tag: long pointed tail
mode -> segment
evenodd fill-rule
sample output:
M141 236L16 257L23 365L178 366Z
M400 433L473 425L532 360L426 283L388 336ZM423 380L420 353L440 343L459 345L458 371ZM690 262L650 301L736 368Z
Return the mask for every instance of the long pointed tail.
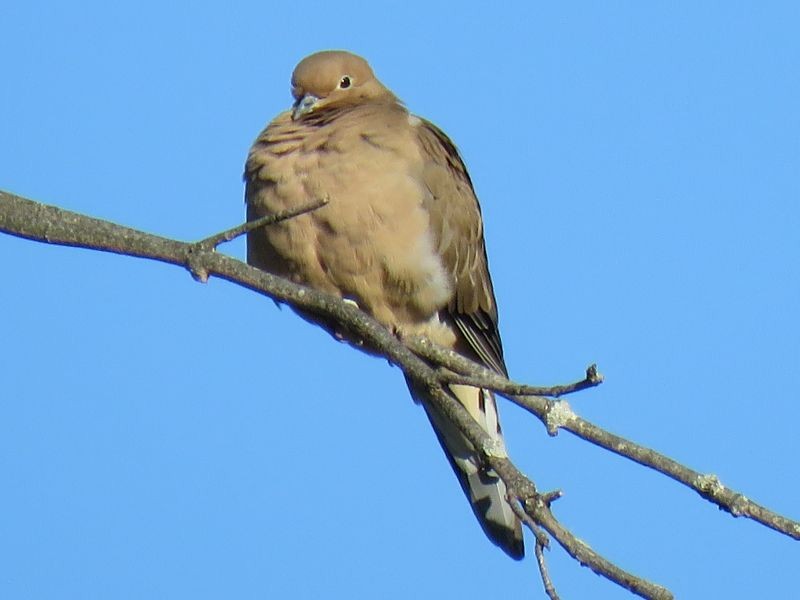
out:
M521 523L512 510L506 498L506 486L496 473L483 467L473 446L449 420L434 409L422 394L411 388L412 394L416 400L422 403L442 447L470 503L474 513L488 538L516 560L523 558L524 548ZM490 391L461 385L454 385L450 387L454 394L481 426L505 448L494 394Z

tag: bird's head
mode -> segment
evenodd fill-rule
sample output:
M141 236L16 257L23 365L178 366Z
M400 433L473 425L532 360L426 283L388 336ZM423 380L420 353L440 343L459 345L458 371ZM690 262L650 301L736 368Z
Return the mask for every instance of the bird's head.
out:
M299 120L305 116L327 108L352 106L372 102L397 102L395 96L377 80L367 61L357 55L344 51L322 51L304 58L296 67L292 76L292 93L295 99L292 115L292 120Z

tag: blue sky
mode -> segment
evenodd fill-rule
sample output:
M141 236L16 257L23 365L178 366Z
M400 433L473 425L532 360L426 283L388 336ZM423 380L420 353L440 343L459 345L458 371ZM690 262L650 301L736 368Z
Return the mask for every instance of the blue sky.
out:
M248 147L264 124L289 104L289 76L297 60L318 49L347 48L367 56L381 79L415 111L440 125L460 146L481 199L507 358L513 377L537 385L573 380L596 361L608 382L570 400L580 414L618 433L660 450L789 516L800 517L798 364L800 357L800 48L796 2L561 3L460 4L411 3L302 3L6 2L1 6L0 188L162 235L192 241L243 220L241 172ZM2 337L0 348L0 596L7 598L327 598L542 597L535 563L514 563L483 538L421 410L409 400L400 373L382 361L360 355L263 298L217 279L200 286L184 271L160 264L0 236ZM795 592L798 543L747 521L733 519L674 483L567 435L548 438L540 424L506 402L501 409L511 456L543 489L563 489L555 514L577 535L620 565L668 586L681 598L789 597ZM629 598L554 548L547 557L562 598ZM222 250L243 257L240 240Z

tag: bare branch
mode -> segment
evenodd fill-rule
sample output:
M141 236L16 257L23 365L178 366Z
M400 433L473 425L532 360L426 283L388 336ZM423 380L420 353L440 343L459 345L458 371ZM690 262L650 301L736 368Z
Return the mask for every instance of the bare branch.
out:
M549 576L544 558L544 554L543 552L544 548L537 539L534 550L536 559L538 564L547 596L552 600L559 600L559 597Z
M544 549L549 549L550 545L548 536L529 514L525 512L521 506L517 497L509 494L507 499L514 513L534 534L536 539L534 547L535 556L546 595L552 600L558 600L559 596L551 579L547 567L544 556Z
M587 441L663 474L683 484L735 517L746 517L797 540L800 540L800 523L783 516L751 500L742 494L723 485L716 475L697 472L656 451L609 432L573 414L560 427ZM528 409L528 403L526 398L512 398L516 402Z
M604 377L599 373L595 364L590 365L586 370L585 378L575 383L543 387L516 383L481 365L470 360L450 349L438 346L426 338L419 336L404 336L403 341L417 353L440 367L439 371L441 379L448 383L471 385L487 388L504 395L518 395L545 396L555 398L601 385Z
M742 494L723 485L715 475L697 472L660 453L605 430L576 415L568 403L562 400L557 401L538 395L515 394L516 390L530 388L515 383L448 349L437 346L425 338L410 337L404 340L417 354L436 364L442 364L451 370L461 374L471 384L492 389L526 409L540 419L551 435L556 435L561 428L587 441L663 474L687 486L735 517L744 516L795 539L800 540L800 523L778 514L754 502ZM593 377L591 371L597 372L593 364L587 371L587 381ZM565 388L570 386L557 386L553 388L538 388L543 390ZM452 378L460 380L460 374ZM445 375L447 381L452 377Z
M567 552L581 564L587 566L596 573L615 582L639 596L656 600L668 600L674 597L667 589L627 573L603 557L561 525L552 514L548 505L539 498L533 498L525 502L526 512L532 514L533 519L552 535Z
M659 471L688 486L736 516L746 516L800 540L800 524L778 515L725 487L713 476L704 476L662 455L610 433L578 417L565 401L555 401L551 398L598 385L603 379L592 364L584 379L572 384L545 388L516 384L448 350L436 347L425 339L411 338L402 341L351 303L274 276L214 251L217 245L255 228L319 208L324 201L238 227L194 243L171 240L0 192L0 231L42 242L88 248L151 259L185 267L201 282L214 275L288 304L307 314L319 315L346 326L350 338L358 345L380 353L403 370L410 381L430 392L429 396L436 409L453 422L506 484L517 510L527 516L523 520L536 535L537 557L542 571L541 551L547 544L545 530L582 564L639 595L649 598L671 598L669 592L663 588L627 573L595 552L558 523L550 509L550 503L559 493L540 494L532 481L520 472L493 440L452 395L447 384L458 382L493 389L519 404L542 420L551 436L564 429L592 443ZM545 569L541 574L549 595L557 597Z
M478 387L487 387L493 391L503 394L545 396L555 398L601 385L604 377L597 372L597 368L595 364L588 366L585 379L569 384L565 384L546 387L528 385L515 383L502 377L496 379L492 377L495 373L487 369L487 378L476 377L451 371L445 368L440 368L439 372L441 380L448 383L467 385ZM445 352L452 352L452 350L441 348ZM420 342L425 343L426 339L420 338ZM493 381L491 385L487 385L489 381Z
M205 238L196 244L203 249L211 250L223 243L229 242L238 237L256 229L282 221L287 220L322 207L328 203L328 199L318 199L293 209L284 211L279 213L267 215Z

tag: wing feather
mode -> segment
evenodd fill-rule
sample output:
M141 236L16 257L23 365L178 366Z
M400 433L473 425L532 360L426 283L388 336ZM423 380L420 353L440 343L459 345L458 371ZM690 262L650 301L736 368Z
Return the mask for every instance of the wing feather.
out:
M446 311L482 363L501 374L507 374L499 332L497 308L486 255L481 212L471 179L455 145L439 128L421 117L418 129L420 145L425 162L423 178L430 194L426 202L435 243L446 270L452 275L456 292Z

